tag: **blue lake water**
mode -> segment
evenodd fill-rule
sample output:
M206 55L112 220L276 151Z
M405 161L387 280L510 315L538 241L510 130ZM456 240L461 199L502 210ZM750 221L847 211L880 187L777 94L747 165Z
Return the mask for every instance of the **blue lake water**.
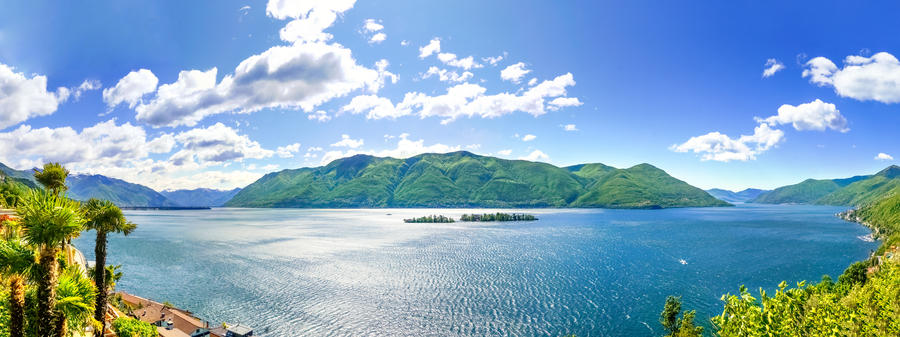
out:
M575 333L579 336L660 336L658 316L667 295L683 295L684 307L697 310L701 322L721 312L720 296L745 284L749 289L774 288L780 281L818 280L824 273L837 277L850 263L865 258L879 243L860 240L869 230L834 217L837 207L744 205L729 208L698 208L655 210L526 210L541 219L534 222L498 223L404 224L402 218L433 214L457 216L474 210L365 209L361 210L227 209L188 211L127 211L126 216L140 227L130 236L115 235L109 239L109 263L123 265L124 277L118 289L180 306L215 324L222 321L251 325L260 336L556 336ZM93 260L93 232L85 233L74 243Z

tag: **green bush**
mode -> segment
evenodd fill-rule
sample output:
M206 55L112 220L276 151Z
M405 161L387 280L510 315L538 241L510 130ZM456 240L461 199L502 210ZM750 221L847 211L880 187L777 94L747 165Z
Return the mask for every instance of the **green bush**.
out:
M121 337L157 337L158 335L157 329L153 325L131 318L117 318L112 324L112 328L117 335Z

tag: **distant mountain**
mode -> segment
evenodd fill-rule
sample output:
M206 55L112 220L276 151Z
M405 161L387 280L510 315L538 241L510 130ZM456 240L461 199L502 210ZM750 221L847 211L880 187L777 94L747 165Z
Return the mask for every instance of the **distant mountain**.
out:
M34 188L39 187L33 176L33 172L30 170L16 170L7 166L0 162L0 176L8 178L30 188Z
M360 155L336 160L322 167L285 170L268 174L246 187L224 205L238 207L523 207L573 207L652 208L708 206L725 206L729 205L649 164L641 164L624 170L600 164L586 164L561 168L549 164L519 160L510 160L478 155L463 151L444 154L424 154L405 159L387 158Z
M161 194L150 188L142 185L127 182L123 180L108 177L100 175L70 175L67 180L68 189L67 194L70 198L78 200L86 200L92 198L96 198L109 200L121 207L172 207L179 206L171 201Z
M809 179L797 184L785 186L763 194L751 201L759 203L783 203L816 204L850 206L856 206L875 202L887 196L900 186L900 167L893 165L873 175L859 176L841 179L819 180Z
M222 206L239 192L241 188L236 188L232 190L220 190L201 188L200 189L186 190L162 191L161 194L171 201L180 206L187 207L217 207Z
M761 194L769 192L769 190L765 190L749 188L738 192L728 190L713 188L715 189L706 190L709 194L718 199L721 200L732 203L737 202L747 202L756 198Z

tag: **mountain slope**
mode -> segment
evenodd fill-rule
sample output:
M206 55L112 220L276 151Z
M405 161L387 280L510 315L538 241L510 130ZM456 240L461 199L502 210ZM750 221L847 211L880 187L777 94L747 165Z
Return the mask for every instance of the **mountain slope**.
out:
M20 171L9 167L2 163L0 163L0 175L18 183L26 186L30 188L37 188L38 185L33 176L33 172L29 170L24 170Z
M131 183L122 180L99 175L70 175L67 180L67 184L69 188L67 192L68 197L78 200L86 200L92 198L106 199L121 207L169 207L178 206L159 193L145 186Z
M246 207L568 207L611 207L648 208L728 205L648 164L643 164L627 169L617 169L601 164L586 164L562 168L544 163L480 156L465 151L443 154L424 154L405 159L385 158L361 155L336 160L322 167L287 170L268 174L239 192L225 206Z
M765 190L749 188L738 192L728 190L713 188L715 189L706 190L709 194L721 200L728 202L747 202L754 199L758 197L764 193L770 192L769 190Z
M900 167L892 165L873 175L851 177L843 179L817 180L809 179L798 184L781 187L770 192L762 195L752 201L760 203L794 203L817 204L847 206L857 206L876 202L900 187Z
M199 188L200 189L165 191L160 192L165 198L178 205L184 207L218 207L223 205L241 190L238 188L231 190L217 190L213 189Z

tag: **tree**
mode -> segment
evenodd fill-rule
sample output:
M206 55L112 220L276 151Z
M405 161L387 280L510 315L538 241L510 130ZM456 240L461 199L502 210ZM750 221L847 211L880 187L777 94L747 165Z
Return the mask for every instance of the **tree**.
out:
M99 328L99 322L95 321L91 316L94 311L95 300L97 293L97 289L91 282L91 280L84 276L78 266L69 266L61 273L56 293L57 299L55 306L55 310L59 313L60 317L56 322L55 331L55 335L62 337L67 336L69 327L75 328L82 331L86 326L91 325Z
M112 322L112 328L119 337L157 337L158 333L156 329L153 325L135 319L122 317L124 318L118 318Z
M66 190L67 190L66 181L69 171L60 164L58 163L46 163L40 171L36 169L34 171L34 176L37 181L47 189L58 195Z
M107 303L107 286L106 268L101 266L106 266L106 259L107 237L108 233L122 233L127 236L136 228L136 224L129 222L124 216L120 208L116 206L111 202L106 200L100 200L92 198L88 202L84 204L83 209L85 216L88 220L85 224L85 229L96 231L95 251L96 267L94 273L94 281L100 291L97 295L96 300L94 319L100 322L101 328L95 332L95 337L102 337L105 326L105 319Z
M0 269L5 276L9 279L9 296L10 332L9 336L14 337L23 337L25 333L25 279L31 272L35 264L35 254L33 250L16 237L11 240L6 240L0 241Z
M681 337L697 337L702 336L703 327L694 326L695 310L685 312L679 320L678 316L681 311L681 297L668 296L663 310L660 315L660 322L667 332L666 336Z
M77 237L82 230L84 221L78 203L65 197L46 190L33 190L26 195L26 201L16 209L20 219L24 240L38 250L38 267L36 268L38 333L41 336L53 336L56 319L62 319L55 313L56 303L56 289L58 284L59 268L57 257L61 247L72 238Z

